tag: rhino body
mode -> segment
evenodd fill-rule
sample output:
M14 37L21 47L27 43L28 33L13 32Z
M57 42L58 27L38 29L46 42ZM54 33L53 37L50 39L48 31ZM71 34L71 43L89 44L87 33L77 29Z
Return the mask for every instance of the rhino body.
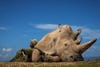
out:
M61 61L80 61L85 59L82 57L82 53L90 47L96 40L97 39L92 39L92 40L86 43L82 44L80 44L80 43L82 39L83 38L78 38L78 36L81 32L81 30L79 29L75 32L73 32L72 28L68 25L63 25L65 26L58 25L58 29L55 30L49 33L42 38L37 44L34 48L37 48L37 50L33 50L32 57L32 61L37 61L35 62L43 60L41 61L52 61L56 62ZM42 51L42 55L41 53Z

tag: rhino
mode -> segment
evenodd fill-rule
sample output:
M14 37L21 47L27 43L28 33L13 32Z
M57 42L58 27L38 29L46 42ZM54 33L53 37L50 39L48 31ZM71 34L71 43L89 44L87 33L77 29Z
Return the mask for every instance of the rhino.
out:
M45 61L58 62L63 61L61 62L70 61L83 61L84 59L82 55L82 53L86 51L89 47L95 43L97 39L95 38L83 44L80 44L82 39L82 37L78 37L78 36L81 32L81 29L78 29L75 33L72 29L71 26L67 25L63 25L63 26L60 24L59 24L57 29L45 35L34 47L32 54L32 61L36 62L41 61Z

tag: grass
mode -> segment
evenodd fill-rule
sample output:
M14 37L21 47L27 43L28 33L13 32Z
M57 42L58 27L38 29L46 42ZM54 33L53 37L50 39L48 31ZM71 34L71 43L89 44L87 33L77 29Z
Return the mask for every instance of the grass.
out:
M28 48L30 49L24 49L26 56L23 56L21 50L18 50L16 54L10 61L13 62L23 62L25 60L23 60L25 57L27 62L27 56L30 56L31 58L32 54L32 49Z
M100 67L100 60L93 60L91 61L85 61L71 62L0 62L0 67Z

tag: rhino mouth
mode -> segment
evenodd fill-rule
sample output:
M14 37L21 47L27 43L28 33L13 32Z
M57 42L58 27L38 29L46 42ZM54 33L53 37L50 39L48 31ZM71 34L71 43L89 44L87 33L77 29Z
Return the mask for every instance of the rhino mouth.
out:
M62 59L62 61L83 61L84 60L82 56L80 55L71 55L67 56L65 55Z

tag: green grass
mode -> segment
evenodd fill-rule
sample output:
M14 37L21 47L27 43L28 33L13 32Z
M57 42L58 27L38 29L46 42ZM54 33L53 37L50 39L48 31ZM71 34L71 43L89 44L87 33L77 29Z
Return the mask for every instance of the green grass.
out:
M23 60L24 56L22 55L21 50L18 50L16 54L10 61L13 62L23 62ZM24 49L26 54L26 56L25 57L33 55L32 54L32 49L28 48L30 49Z

